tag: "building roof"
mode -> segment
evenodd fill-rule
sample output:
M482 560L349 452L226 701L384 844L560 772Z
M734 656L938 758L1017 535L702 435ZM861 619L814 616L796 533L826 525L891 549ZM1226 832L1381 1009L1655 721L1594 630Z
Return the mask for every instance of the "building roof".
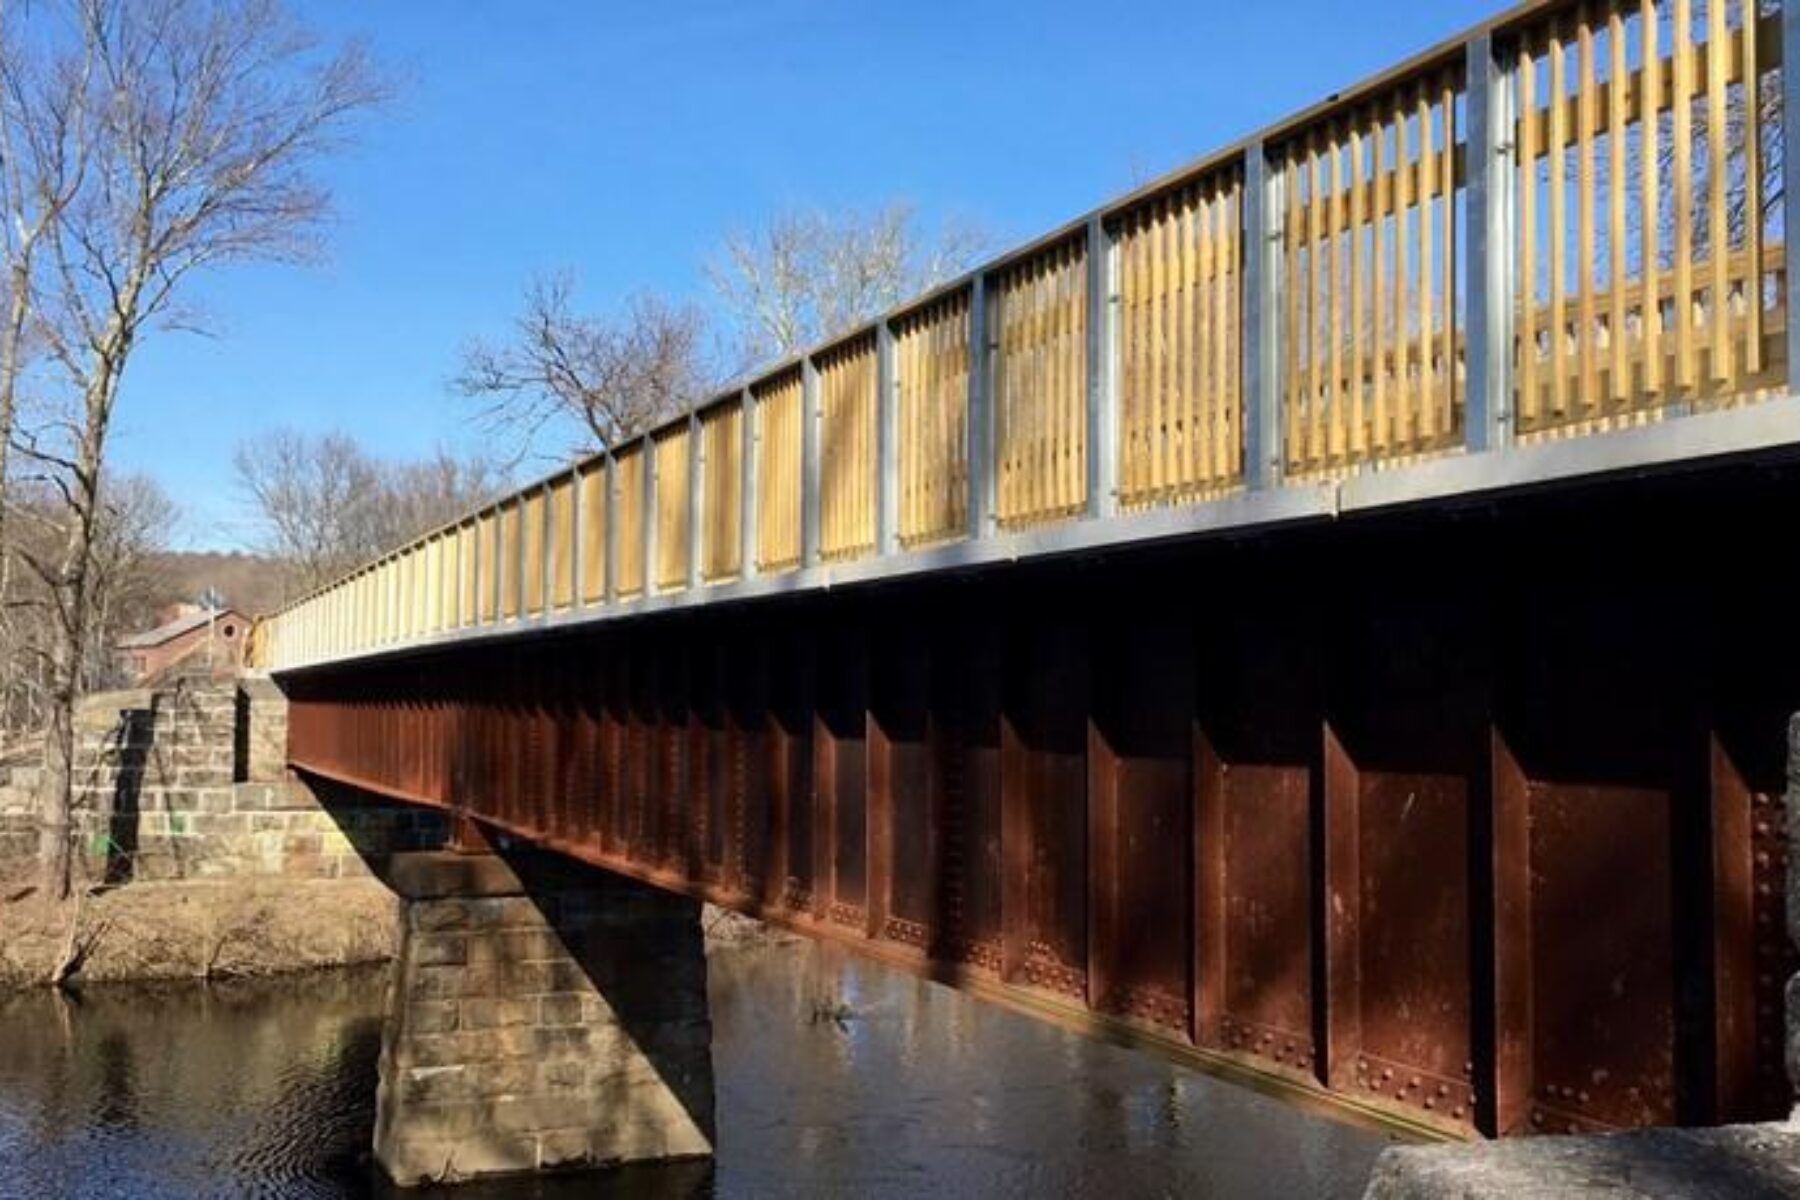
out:
M159 646L187 633L205 626L210 618L216 620L231 617L244 622L244 617L233 609L225 608L210 614L204 610L183 615L161 626L121 638L116 645L121 649L140 649Z

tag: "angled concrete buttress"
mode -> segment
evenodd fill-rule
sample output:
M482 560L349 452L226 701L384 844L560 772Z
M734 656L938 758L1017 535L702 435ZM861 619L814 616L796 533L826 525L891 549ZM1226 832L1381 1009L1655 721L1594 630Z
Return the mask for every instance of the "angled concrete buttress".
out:
M711 1156L714 1127L710 1024L698 902L545 854L462 854L446 852L398 855L392 863L391 882L404 901L404 933L384 1026L375 1143L376 1158L394 1183L405 1186L523 1173Z

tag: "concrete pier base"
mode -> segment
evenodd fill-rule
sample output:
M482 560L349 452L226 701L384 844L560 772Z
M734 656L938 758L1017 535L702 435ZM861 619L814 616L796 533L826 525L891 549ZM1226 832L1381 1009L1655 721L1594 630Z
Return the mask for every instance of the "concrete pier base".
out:
M376 1158L392 1180L401 1186L709 1156L714 1130L710 1024L698 903L550 855L445 854L396 855L390 881L405 903L404 931L384 1028L375 1141Z

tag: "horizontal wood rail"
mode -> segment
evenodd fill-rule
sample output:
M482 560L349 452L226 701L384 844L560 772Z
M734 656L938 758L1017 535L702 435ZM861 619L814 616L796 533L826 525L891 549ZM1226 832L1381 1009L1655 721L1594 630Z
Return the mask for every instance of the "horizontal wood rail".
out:
M1797 329L1786 313L1800 200L1783 185L1796 91L1784 66L1800 20L1759 0L1591 0L1527 4L1274 127L1102 208L674 418L390 553L258 623L252 661L276 671L594 614L624 613L794 573L840 571L998 537L1030 540L1049 529L1219 505L1459 456L1504 459L1529 442L1582 437L1792 393Z

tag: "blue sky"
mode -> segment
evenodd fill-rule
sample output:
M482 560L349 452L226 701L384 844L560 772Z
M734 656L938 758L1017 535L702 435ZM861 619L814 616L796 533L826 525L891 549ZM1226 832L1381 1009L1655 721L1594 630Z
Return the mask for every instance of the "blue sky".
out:
M703 266L726 230L754 225L777 208L873 207L893 198L911 201L926 219L952 214L1018 242L1421 50L1497 11L1496 0L1384 0L1355 6L1318 0L1258 4L1155 0L1116 4L670 0L636 3L295 0L298 13L327 36L364 35L400 85L397 101L365 123L357 143L325 170L338 204L328 260L317 268L243 267L202 280L197 291L210 334L160 333L141 344L120 402L116 461L159 477L185 511L177 543L200 548L246 545L256 534L229 470L233 445L270 425L346 430L376 452L398 457L473 446L483 434L445 384L469 335L503 330L525 280L540 269L572 268L586 305L600 310L645 287L708 303Z

